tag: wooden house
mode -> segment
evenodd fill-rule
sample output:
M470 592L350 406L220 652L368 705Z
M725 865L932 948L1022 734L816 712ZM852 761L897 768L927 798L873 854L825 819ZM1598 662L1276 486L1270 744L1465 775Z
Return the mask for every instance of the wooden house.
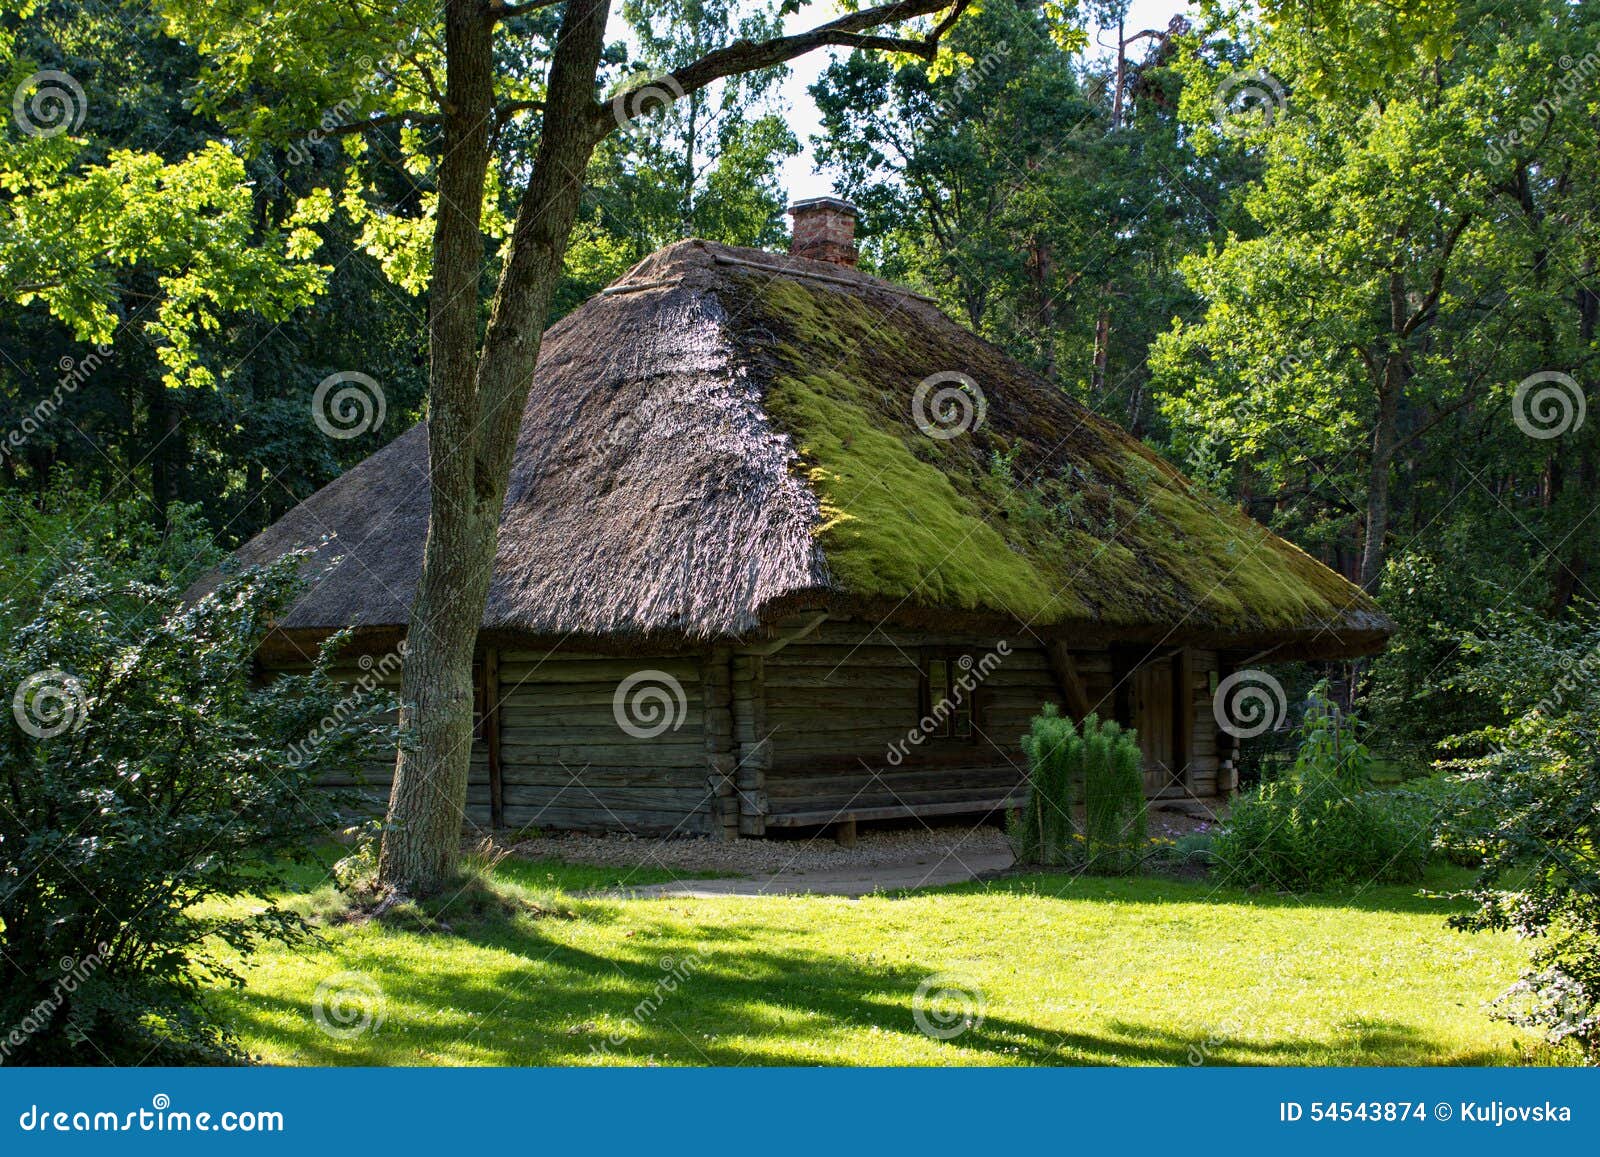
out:
M1235 786L1212 700L1218 682L1234 670L1286 659L1348 657L1380 649L1391 626L1371 601L1342 577L1188 481L1149 449L943 314L929 299L854 269L850 207L827 198L796 207L795 249L786 256L689 240L658 251L549 331L522 427L479 644L479 731L468 818L504 826L728 837L878 818L988 813L1017 804L1026 784L1019 738L1043 703L1114 717L1138 729L1151 797L1214 803ZM293 666L332 630L356 628L351 674L380 669L406 628L428 518L427 425L422 423L312 496L237 552L245 564L312 547L306 591L261 654L265 668Z

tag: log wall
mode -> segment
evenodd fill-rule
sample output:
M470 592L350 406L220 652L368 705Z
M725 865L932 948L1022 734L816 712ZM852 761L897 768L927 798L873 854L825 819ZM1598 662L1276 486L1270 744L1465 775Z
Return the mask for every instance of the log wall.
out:
M322 786L349 794L355 801L353 810L362 815L381 816L386 808L393 780L394 765L392 757L353 767L336 769L319 780ZM335 678L352 686L352 694L360 694L362 687L374 685L397 695L400 689L400 668L392 652L345 655L330 671ZM471 754L469 798L466 821L477 826L487 826L491 819L488 807L489 749L481 736L475 736ZM310 670L310 663L273 663L267 674L305 674Z
M1007 638L1009 653L999 657L996 636L909 631L835 619L762 661L767 743L756 816L747 806L741 830L752 835L767 827L815 820L829 814L882 813L898 804L921 814L951 814L970 803L974 810L1018 794L1025 786L1026 764L1020 741L1032 718L1048 701L1077 716L1089 711L1136 726L1137 699L1126 691L1151 649L1053 648L1035 637ZM1170 767L1154 768L1146 779L1153 797L1212 800L1218 793L1218 742L1211 707L1211 673L1218 669L1215 651L1166 649L1155 658L1171 688L1157 699ZM922 664L932 655L960 651L974 658L973 678L987 666L984 656L997 657L973 693L974 723L972 739L920 738L919 721L928 705L920 698Z
M772 827L818 821L839 812L903 809L926 815L951 814L1021 797L1027 771L1019 739L1044 703L1113 717L1133 711L1131 652L1046 645L1037 639L1008 638L1003 656L996 636L887 630L862 622L830 620L768 654L727 645L671 655L627 658L583 653L503 650L485 656L494 743L474 742L466 819L485 827L496 817L505 828L723 837L762 836ZM1169 774L1147 777L1157 795L1211 800L1230 791L1226 735L1219 736L1211 708L1212 685L1222 666L1214 650L1184 651L1174 693L1186 682L1192 722L1174 743L1186 770L1177 782ZM917 738L925 711L920 664L935 653L967 653L975 663L952 671L975 679L971 738ZM330 776L328 786L359 787L374 812L382 812L393 773L387 762ZM342 664L336 673L353 683L370 677L381 656ZM491 774L491 746L499 769L498 802ZM397 691L400 673L394 668L381 683ZM616 696L633 679L620 719Z
M732 758L728 681L707 671L708 657L695 653L637 658L504 650L499 661L502 770L505 824L510 828L700 835L720 834L729 791L711 784L711 770L729 768ZM624 698L623 717L641 734L632 734L621 724L614 702L624 682L647 673ZM474 803L487 804L487 785L468 794Z

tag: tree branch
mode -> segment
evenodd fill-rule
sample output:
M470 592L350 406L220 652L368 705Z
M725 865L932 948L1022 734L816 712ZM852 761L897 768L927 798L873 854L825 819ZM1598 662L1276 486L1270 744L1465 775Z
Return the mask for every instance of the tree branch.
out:
M327 128L319 126L302 135L318 134L322 137L344 136L367 132L395 125L438 123L442 118L442 114L435 112L407 111L354 121ZM518 113L530 111L538 112L544 109L543 101L519 100L506 103L495 107L494 114L497 123L502 123Z
M951 0L900 0L847 14L805 32L757 42L738 40L666 75L652 86L667 89L674 100L728 77L779 65L821 47L831 46L904 52L931 60L937 52L939 38L954 20L947 17L925 40L864 34L877 28L952 8ZM590 118L601 135L628 119L627 101L632 89L590 109ZM956 0L955 9L962 9L970 0Z
M319 126L307 131L305 135L318 134L323 137L341 136L358 134L396 125L436 122L442 117L439 112L427 112L406 111L348 122L327 128Z
M1400 328L1400 337L1409 337L1432 313L1440 300L1453 250L1472 218L1471 212L1465 212L1450 229L1441 248L1439 260L1431 278L1429 290L1418 310Z
M563 0L530 0L524 3L514 4L507 4L500 0L492 0L489 9L489 18L492 23L511 19L553 6Z

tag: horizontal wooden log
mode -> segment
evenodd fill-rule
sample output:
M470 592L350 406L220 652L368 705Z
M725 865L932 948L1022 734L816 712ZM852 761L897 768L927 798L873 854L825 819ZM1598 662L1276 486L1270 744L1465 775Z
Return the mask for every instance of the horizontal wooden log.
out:
M711 820L709 809L700 812L682 813L673 811L598 809L559 807L509 807L505 808L505 823L512 829L531 827L555 831L614 832L621 831L642 835L669 835L692 836L709 834Z
M813 826L853 819L865 820L944 815L981 814L1010 810L1026 805L1026 796L1007 797L963 802L911 805L890 805L833 810L825 809L801 812L768 814L765 818L766 827L796 827Z
M697 737L689 742L683 743L593 744L559 746L547 745L532 745L509 739L502 748L508 775L513 774L511 770L518 763L555 765L564 764L576 770L586 764L613 766L662 767L703 767L706 758L703 743Z
M568 770L558 765L538 765L523 763L506 766L503 782L525 786L560 786L573 782L610 787L696 787L703 783L708 773L704 765L667 768L646 768L634 766L577 765Z
M649 810L691 812L706 805L713 795L708 789L622 788L600 788L574 784L559 788L540 788L507 785L504 789L505 804L532 808L555 806L570 808L610 808L623 811ZM488 803L488 788L469 788L468 803Z
M849 786L871 783L884 783L894 788L912 791L1019 782L1025 777L1019 769L1008 767L979 767L981 768L898 770L887 771L873 775L862 771L855 773L842 771L831 774L812 775L775 772L767 778L767 790L772 794L789 796L814 792L834 793Z
M867 666L847 665L835 667L824 665L795 665L773 666L767 673L766 683L769 690L799 688L864 689L914 687L920 683L920 671L914 666L902 663L894 666Z
M905 732L918 723L918 714L913 703L908 711L904 706L872 704L854 710L816 711L804 706L771 706L767 713L767 726L834 733L851 731L878 730Z
M584 739L602 739L608 736L627 738L628 735L610 709L584 709L574 710L544 709L523 706L501 711L502 735L515 730L582 734ZM682 717L680 726L663 733L663 738L669 735L680 735L687 730L700 731L702 716L698 710L692 709Z
M798 797L781 797L769 792L771 815L782 811L853 811L857 809L901 806L910 808L933 807L964 803L971 804L1025 794L1025 785L1018 784L994 785L986 789L957 788L944 790L904 791L878 789Z
M927 746L911 751L900 765L892 765L881 759L866 759L859 755L853 756L821 755L790 759L781 754L768 771L768 775L826 775L838 772L857 773L873 772L884 773L909 770L1022 767L1022 760L1013 757L1009 751L998 751L986 745L982 748L964 743L954 747Z
M660 745L689 744L703 745L703 734L699 720L685 721L682 726L666 730L655 736L635 736L624 730L615 722L590 726L542 726L531 724L525 717L519 716L514 720L507 719L502 729L502 743L518 743L531 746L602 746L651 747Z
M501 701L502 708L512 710L537 710L594 711L599 718L613 717L616 686L611 684L589 685L558 685L538 686L526 683L521 690L503 690ZM686 699L691 708L698 707L701 702L697 692L691 688L686 688Z
M863 714L876 715L881 719L898 719L908 727L915 723L919 715L920 700L914 687L891 691L831 691L811 690L802 694L774 689L769 694L764 717L768 719L779 717L789 721L809 719L819 725L834 723L849 725L847 721Z
M550 662L538 665L507 661L503 656L500 672L502 687L515 687L527 684L620 683L628 677L648 671L660 671L674 679L686 688L691 684L698 686L700 679L700 665L695 661L659 660L650 658L597 660L581 662Z

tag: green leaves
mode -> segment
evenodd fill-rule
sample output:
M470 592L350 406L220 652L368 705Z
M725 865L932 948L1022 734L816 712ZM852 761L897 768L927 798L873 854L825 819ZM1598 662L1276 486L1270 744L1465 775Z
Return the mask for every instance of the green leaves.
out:
M251 910L207 902L262 894L282 878L274 856L302 857L319 826L332 822L335 799L313 785L325 770L358 767L393 744L391 697L376 687L358 695L328 674L338 638L307 673L260 688L252 678L254 650L297 592L298 556L224 582L211 596L180 606L175 589L158 584L170 574L169 545L140 525L144 512L134 511L127 535L106 543L59 531L48 540L52 552L70 560L39 595L1 603L0 688L31 687L22 711L7 714L0 729L0 780L7 784L7 805L0 809L0 926L11 971L0 993L0 1017L13 1026L61 989L62 960L73 959L80 981L6 1058L8 1063L210 1063L240 1059L236 1044L201 1008L205 985L242 980L227 946L245 956L265 939L295 942L307 933L303 919L268 901Z
M78 133L73 119L63 132L40 135L26 118L0 138L0 298L24 306L41 304L82 343L110 344L123 320L128 279L142 273L154 277L156 306L140 323L156 345L168 385L213 386L217 379L196 353L198 336L216 329L225 317L248 311L276 320L315 298L328 271L308 261L317 246L303 231L290 240L273 223L261 221L242 157L215 140L174 161L147 150L109 147ZM85 132L107 115L93 87L79 107ZM14 88L37 69L36 62L18 56L13 60L8 81Z

